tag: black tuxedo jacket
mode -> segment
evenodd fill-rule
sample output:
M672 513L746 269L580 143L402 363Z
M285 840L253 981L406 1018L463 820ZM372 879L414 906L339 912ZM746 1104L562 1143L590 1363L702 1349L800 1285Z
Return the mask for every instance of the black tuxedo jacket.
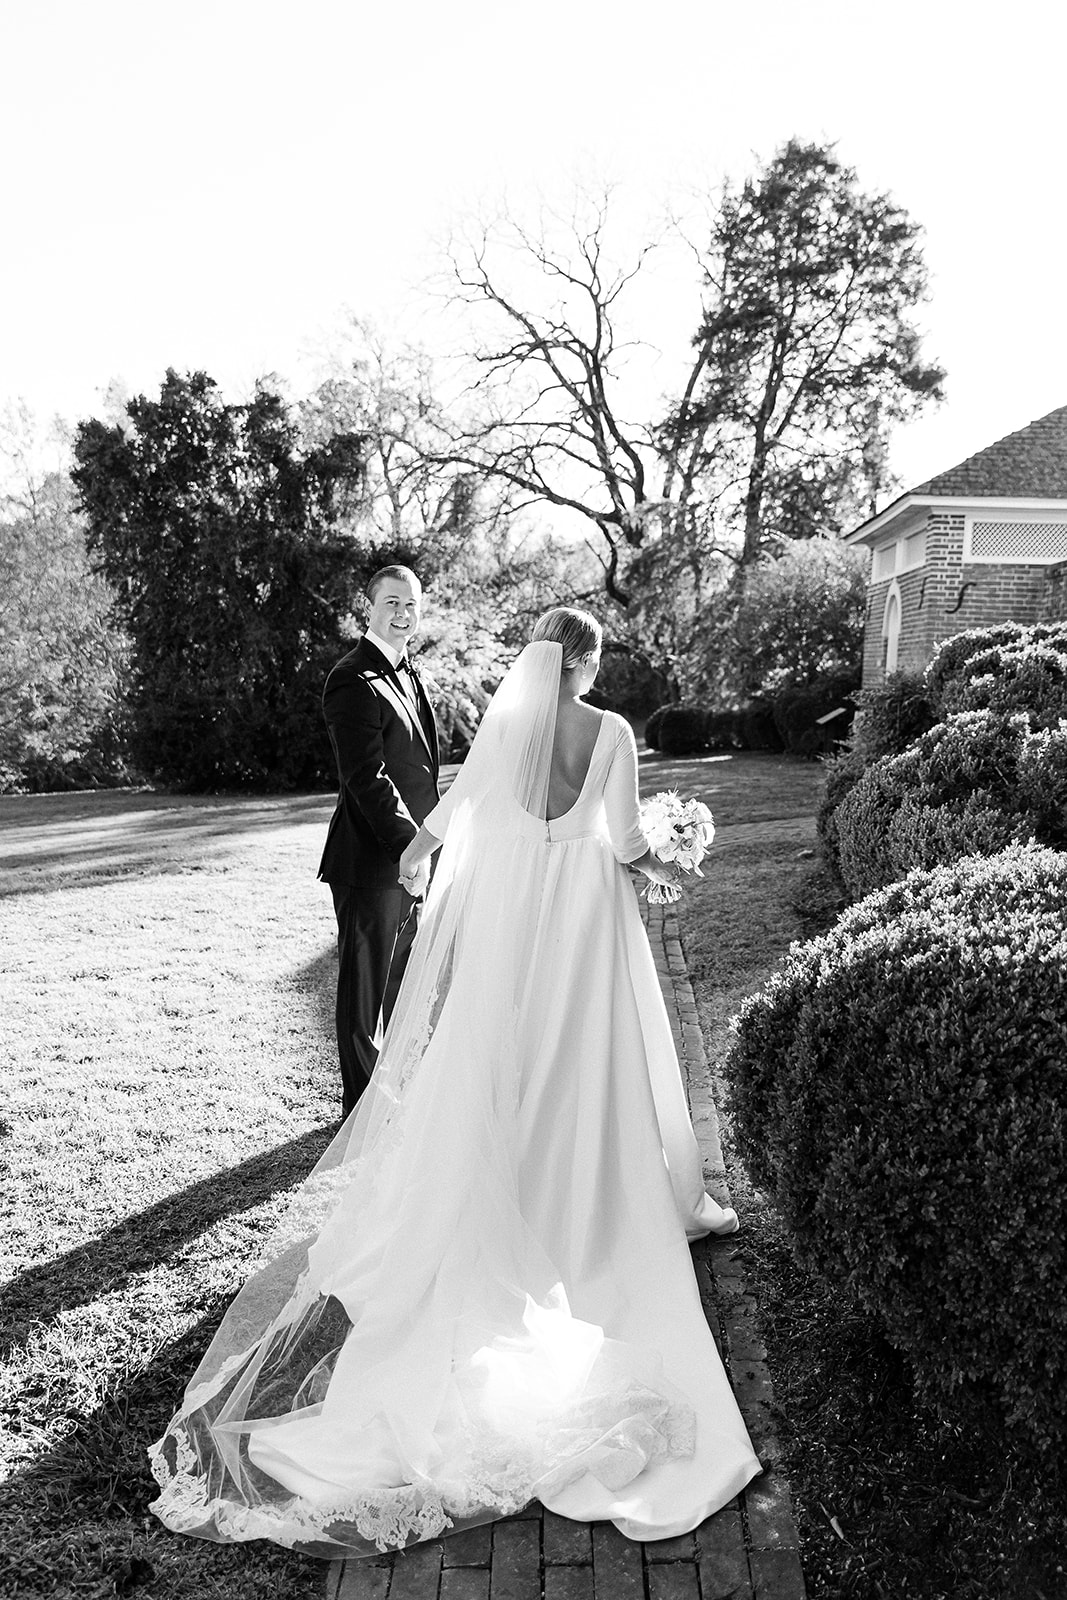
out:
M323 709L338 768L340 787L318 874L326 882L396 888L398 859L438 799L439 749L433 710L416 673L412 675L420 714L417 720L411 713L412 678L402 681L381 651L365 637L329 673L323 695Z

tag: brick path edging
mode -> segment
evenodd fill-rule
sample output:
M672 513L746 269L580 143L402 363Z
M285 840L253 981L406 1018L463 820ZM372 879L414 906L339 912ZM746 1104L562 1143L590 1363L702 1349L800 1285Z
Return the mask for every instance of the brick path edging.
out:
M326 1600L807 1600L789 1489L779 1467L781 1453L774 1431L773 1389L755 1319L755 1306L730 1239L707 1239L693 1247L694 1265L706 1314L764 1472L736 1498L689 1535L641 1544L626 1539L611 1523L581 1524L555 1515L535 1503L519 1514L374 1560L332 1562L327 1572ZM724 1205L729 1200L717 1118L705 1049L675 910L640 900L687 1087L709 1192Z
M737 1578L734 1589L702 1588L702 1600L805 1600L806 1593L790 1490L780 1467L781 1449L775 1432L773 1386L756 1320L756 1302L749 1289L732 1239L707 1239L692 1248L705 1311L757 1454L765 1470L735 1501L697 1531L698 1541L708 1527L736 1508L731 1567ZM723 1205L730 1201L710 1073L694 995L685 960L675 907L642 905L688 1090L693 1124L701 1150L708 1192Z

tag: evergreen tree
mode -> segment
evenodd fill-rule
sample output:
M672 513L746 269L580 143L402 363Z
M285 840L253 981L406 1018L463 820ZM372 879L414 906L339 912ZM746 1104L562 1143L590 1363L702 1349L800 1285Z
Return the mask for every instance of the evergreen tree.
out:
M199 788L292 788L334 781L318 700L326 672L348 645L348 623L363 579L358 539L344 529L344 517L358 497L363 477L363 441L357 434L337 434L320 447L301 453L298 428L281 398L262 386L248 405L226 404L206 373L181 376L169 369L157 401L140 396L127 404L125 426L86 421L76 429L74 480L87 525L88 546L115 592L118 615L131 641L130 694L132 756L139 766L164 781Z

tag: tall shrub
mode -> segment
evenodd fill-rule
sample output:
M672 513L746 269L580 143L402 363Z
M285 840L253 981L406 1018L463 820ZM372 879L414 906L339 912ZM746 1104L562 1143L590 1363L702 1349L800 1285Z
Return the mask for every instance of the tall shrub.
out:
M857 717L850 746L866 764L885 756L900 753L930 728L937 719L920 674L900 671L887 676L883 683L861 690L857 702Z
M120 684L125 664L126 642L110 620L114 594L90 565L82 522L73 511L70 481L62 464L47 473L32 466L35 424L26 408L18 408L14 418L0 418L0 790L33 791L91 787L124 782L128 776L121 747Z
M963 1409L1008 1431L1059 1475L1067 1448L1067 1065L1063 1031L1067 1006L1067 855L1018 845L989 859L972 856L931 873L919 872L852 907L827 936L793 948L776 977L743 1007L727 1066L736 1138L752 1177L776 1201L801 1257L879 1318L890 1340L913 1359L922 1392L956 1418Z
M945 715L949 709L977 709L977 706L951 706L944 703L957 679L968 676L968 665L973 657L1004 649L1011 651L1030 644L1045 644L1061 654L1067 654L1067 622L1056 622L1028 625L1012 622L1007 622L987 628L965 630L945 640L939 645L924 674L927 693L938 717ZM1014 702L1011 709L1026 709L1025 705Z
M897 672L888 676L882 683L861 690L856 700L856 714L847 747L827 760L825 767L825 783L817 814L817 828L826 858L835 872L839 872L836 814L838 806L859 780L868 765L884 756L898 754L930 728L936 719L920 674Z
M972 853L994 853L1012 842L1032 839L1060 850L1067 848L1067 720L1051 730L1032 727L1026 714L1001 715L988 711L958 713L939 723L903 753L872 763L837 808L835 822L841 878L854 898L902 877L914 867L932 867Z
M745 576L735 623L738 687L742 696L788 688L799 688L828 679L859 676L866 597L867 556L833 538L820 537L787 542L778 555L763 558Z

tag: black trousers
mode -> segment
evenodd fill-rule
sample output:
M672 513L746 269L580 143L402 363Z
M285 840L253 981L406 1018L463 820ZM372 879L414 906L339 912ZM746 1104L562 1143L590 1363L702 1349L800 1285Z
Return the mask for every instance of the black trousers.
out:
M345 1116L353 1109L368 1083L379 1054L375 1040L390 1018L417 928L421 903L399 887L379 889L356 885L330 883L338 926L339 967L336 1008L336 1031L343 1092L342 1110Z

